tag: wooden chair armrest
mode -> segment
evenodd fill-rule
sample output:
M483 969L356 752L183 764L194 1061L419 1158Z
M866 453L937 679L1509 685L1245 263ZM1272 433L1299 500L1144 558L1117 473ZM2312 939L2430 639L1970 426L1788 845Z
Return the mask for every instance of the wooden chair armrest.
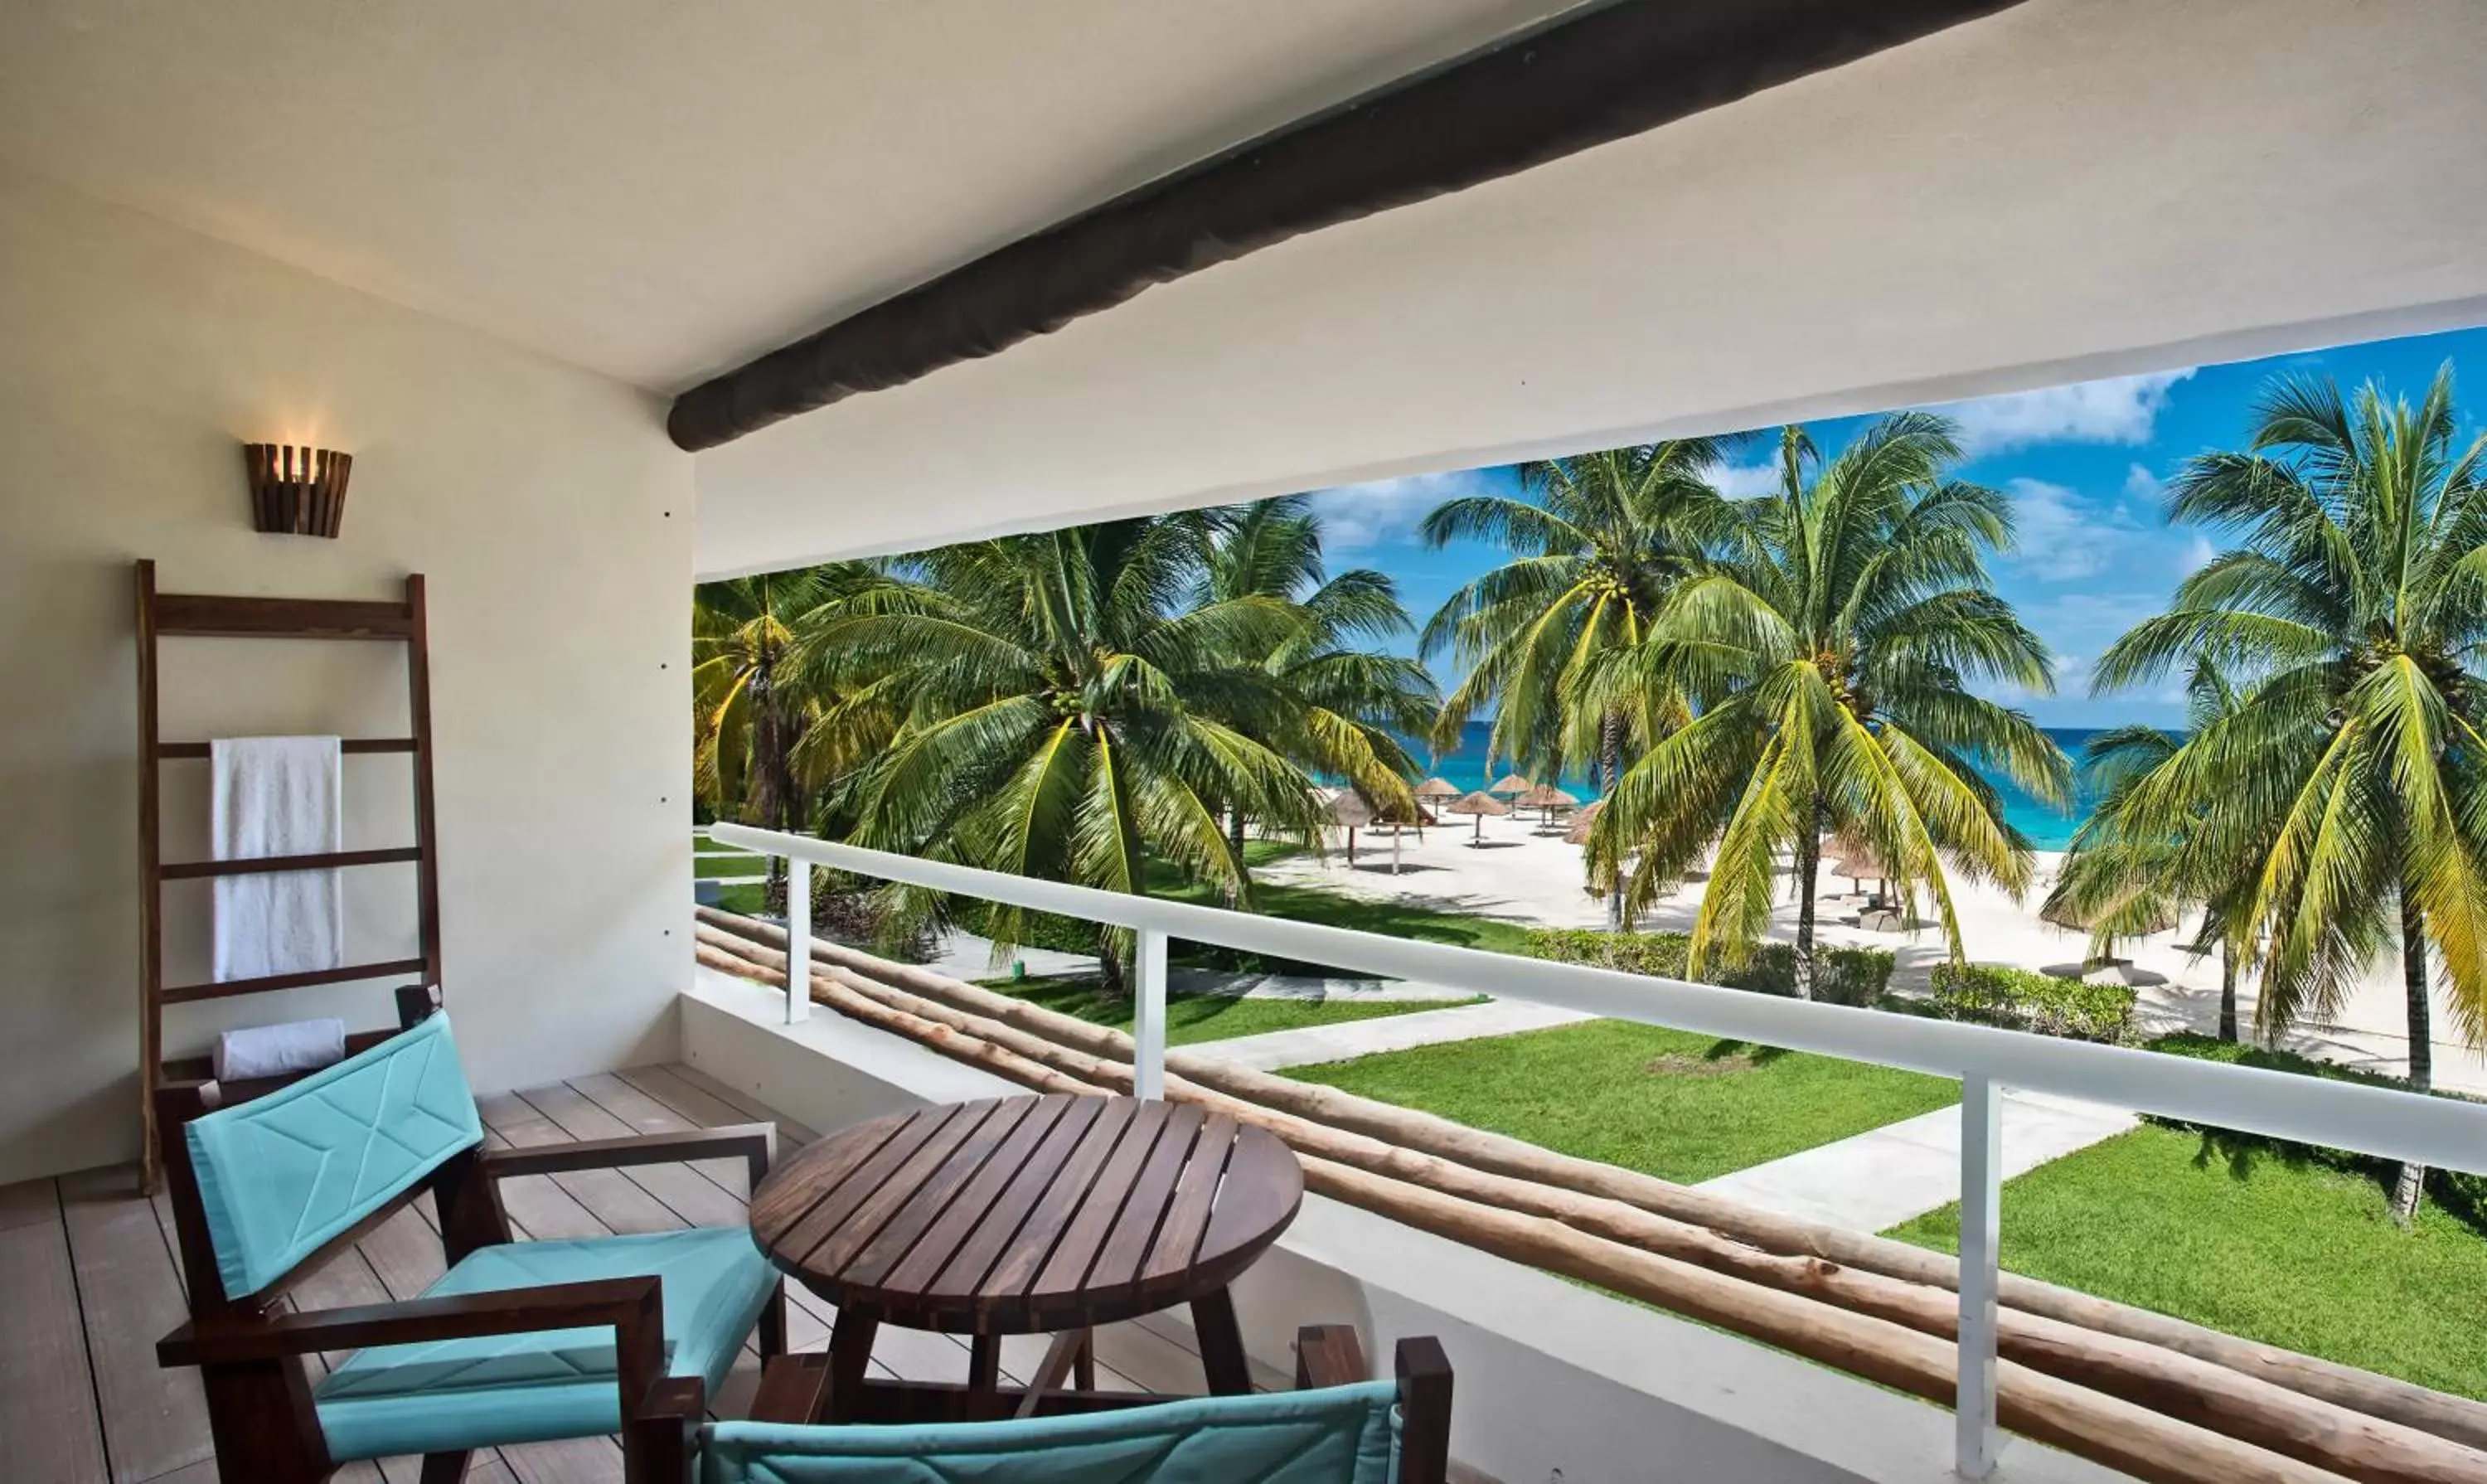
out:
M1453 1387L1453 1371L1443 1347L1432 1336L1416 1336L1399 1340L1394 1358L1401 1417L1399 1484L1446 1484L1449 1467Z
M745 1160L754 1190L772 1163L777 1141L774 1124L755 1123L700 1130L518 1148L489 1149L479 1153L480 1168L491 1178L736 1157Z
M165 1367L268 1360L321 1352L574 1328L613 1326L626 1383L635 1370L644 1385L661 1373L663 1353L661 1283L657 1276L635 1276L235 1319L192 1319L157 1342L158 1362Z
M1333 1324L1302 1327L1298 1332L1297 1349L1296 1387L1299 1390L1352 1385L1372 1379L1363 1355L1358 1335L1353 1326Z
M652 1385L638 1409L626 1414L623 1438L626 1478L632 1484L691 1484L698 1430L706 1414L705 1384L698 1377L666 1377Z

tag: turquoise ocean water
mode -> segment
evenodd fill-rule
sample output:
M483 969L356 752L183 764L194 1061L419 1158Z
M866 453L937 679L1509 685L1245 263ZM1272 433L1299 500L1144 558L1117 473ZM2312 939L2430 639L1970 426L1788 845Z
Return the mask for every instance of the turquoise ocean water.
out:
M2036 800L2000 774L1986 774L2004 800L2006 820L2041 850L2058 850L2066 847L2075 828L2094 802L2079 786L2071 812L2061 811ZM1490 781L1486 768L1488 727L1481 722L1467 725L1459 750L1434 760L1428 773L1438 775L1466 792L1480 789ZM2050 736L2078 765L2086 742L2096 732L2091 729L2048 729ZM1594 781L1584 773L1564 778L1561 785L1587 801L1598 795ZM1428 754L1420 743L1411 746L1422 762ZM1509 770L1507 764L1494 772L1496 777Z

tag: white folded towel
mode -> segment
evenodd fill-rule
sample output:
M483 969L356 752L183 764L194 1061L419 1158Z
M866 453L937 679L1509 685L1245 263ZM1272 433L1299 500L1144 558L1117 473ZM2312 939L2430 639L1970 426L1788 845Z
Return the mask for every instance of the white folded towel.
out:
M337 737L260 737L211 741L212 854L218 859L325 854L341 850L341 742ZM338 871L259 873L214 879L213 978L219 982L336 967L344 963L342 893Z
M227 1031L219 1034L211 1055L214 1078L219 1081L269 1078L315 1070L344 1059L346 1029L341 1019L318 1019Z

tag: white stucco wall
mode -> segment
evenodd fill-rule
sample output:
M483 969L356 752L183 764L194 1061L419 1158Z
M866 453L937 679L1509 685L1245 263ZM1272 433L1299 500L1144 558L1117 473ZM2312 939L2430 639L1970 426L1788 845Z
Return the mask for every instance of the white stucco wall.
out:
M652 397L20 173L0 169L0 1181L131 1158L137 1149L135 734L131 560L154 557L163 590L394 600L410 571L429 581L447 989L472 1078L486 1089L673 1054L671 998L687 980L687 620L692 522L690 462L665 440ZM168 740L283 731L405 735L403 654L397 646L167 639L162 721ZM357 456L341 541L254 535L237 443L246 438L315 439ZM358 1026L388 1023L386 983L174 1008L169 1049L196 1050L223 1023L335 1012ZM349 880L349 955L389 959L411 939L412 869L375 867ZM348 761L348 848L409 842L408 765L387 757ZM167 858L205 854L205 764L166 765ZM168 888L168 978L205 979L206 882Z

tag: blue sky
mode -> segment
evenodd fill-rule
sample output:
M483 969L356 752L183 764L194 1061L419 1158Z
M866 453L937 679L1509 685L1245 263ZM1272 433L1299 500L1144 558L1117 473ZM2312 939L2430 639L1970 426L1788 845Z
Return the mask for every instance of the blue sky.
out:
M2473 369L2459 398L2472 436L2487 407L2487 328L2334 348L2330 350L2089 382L1942 406L1959 423L1970 456L1961 476L2007 491L2019 526L2017 549L1997 563L1997 588L2049 643L2059 661L2055 695L2009 697L2047 726L2181 723L2182 700L2173 691L2090 696L2088 666L2134 621L2163 609L2176 583L2215 552L2201 532L2169 526L2162 511L2163 484L2191 454L2242 445L2253 397L2271 376L2303 370L2333 376L2349 387L2372 378L2414 400L2442 362ZM1428 551L1414 539L1417 521L1441 499L1471 491L1519 490L1513 470L1495 467L1419 476L1318 491L1332 567L1371 566L1392 574L1420 625L1461 584L1498 562L1498 549L1469 543ZM1761 492L1774 476L1758 444L1750 466L1726 469L1718 481L1731 495ZM1818 442L1834 451L1865 419L1832 419L1811 425Z

